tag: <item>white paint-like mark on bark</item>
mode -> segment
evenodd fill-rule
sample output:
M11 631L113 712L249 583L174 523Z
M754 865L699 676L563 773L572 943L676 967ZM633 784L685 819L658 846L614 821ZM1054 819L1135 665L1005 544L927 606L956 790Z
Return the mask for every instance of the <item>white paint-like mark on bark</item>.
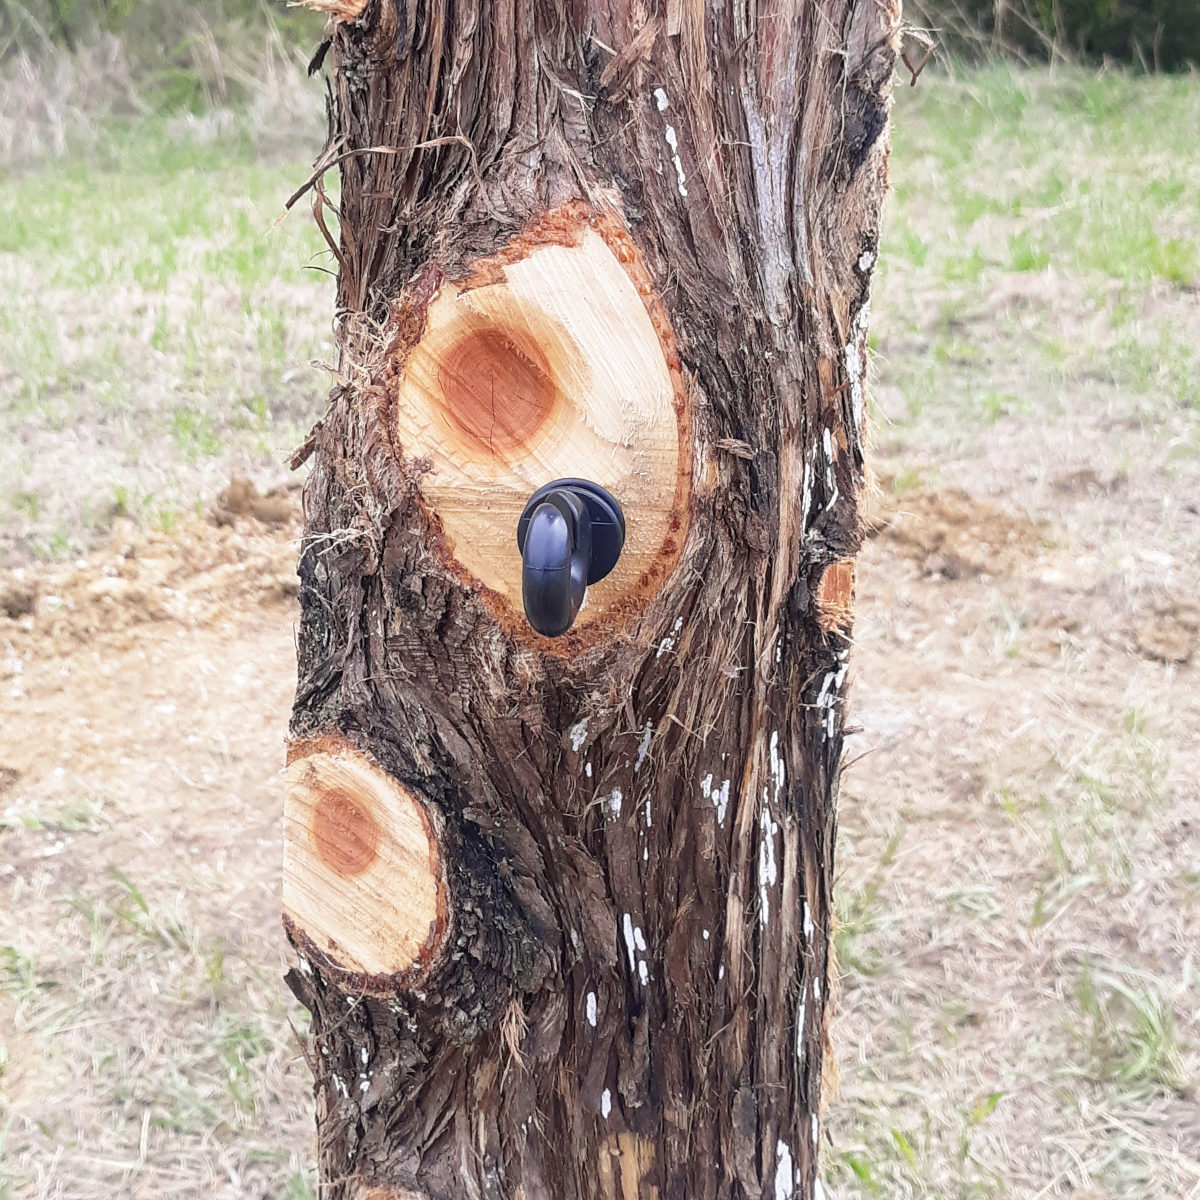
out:
M619 788L614 788L611 794L608 802L610 814L613 818L619 817L622 811L623 791Z
M845 366L850 387L853 427L856 432L861 432L863 420L863 410L864 398L862 377L863 373L862 357L857 344L852 340L844 348Z
M348 1089L341 1077L335 1074L333 1078L336 1090L340 1093L342 1097L348 1099Z
M794 1170L792 1155L790 1149L784 1141L778 1139L776 1148L777 1160L774 1183L775 1193L775 1200L789 1200L793 1196Z
M817 1114L812 1114L811 1119L811 1138L814 1146L818 1143L819 1137L819 1120Z
M625 913L623 919L623 931L629 962L629 967L632 972L636 967L636 947L634 937L634 927L630 913Z
M662 655L672 650L676 643L676 636L682 628L683 624L683 617L678 617L674 623L672 633L665 636L659 644L656 655L656 659L661 658Z
M803 1062L805 1056L804 1035L806 1021L807 1003L806 999L802 996L797 1010L796 1027L796 1057Z
M585 776L590 779L593 775L593 769L592 765L590 761L585 763Z
M686 185L686 176L678 150L679 146L676 134L673 126L668 124L665 133L666 140L672 152L672 157L677 175L677 185L679 193L682 198L687 198L688 192Z
M720 825L724 824L729 798L730 780L726 779L719 787L713 787L713 773L708 773L700 782L701 795L704 800L712 802L717 811L717 818Z
M648 753L653 734L653 727L651 722L647 721L643 729L636 756L634 767L635 775L640 771Z
M704 941L710 940L710 931L707 929L702 929L702 936Z
M359 1088L360 1092L365 1094L369 1089L369 1079L366 1077L362 1077L360 1081Z
M701 781L700 785L702 798L707 801L711 800L717 811L717 818L720 825L724 824L729 795L729 780L725 780L721 786L713 788L713 773L708 773Z
M763 788L763 807L760 817L761 835L759 853L760 923L764 926L768 923L770 910L768 891L777 883L777 865L775 855L774 835L778 832L779 826L773 820L767 800L766 788Z
M643 986L647 986L649 979L648 965L644 959L638 961L638 972L640 981Z
M852 417L856 433L862 431L865 402L865 391L867 332L870 310L869 299L859 309L854 319L850 338L843 351L851 395ZM861 270L863 259L869 256L865 252L859 263Z
M587 737L589 721L587 717L583 719L571 726L568 732L569 739L572 752L578 753Z
M665 138L672 154L672 159L677 175L677 185L680 196L685 199L688 195L686 184L686 175L679 154L679 144L676 132L672 124L666 124ZM665 92L661 87L654 90L654 97L659 113L665 113L669 107L669 101Z
M838 498L839 494L834 467L835 461L831 430L827 427L823 432L823 447L827 464L826 469L826 489L829 495L826 505L826 510L831 509Z
M635 927L633 932L634 936L634 940L638 950L644 953L647 949L647 945L642 931L640 927Z
M803 912L802 925L804 938L807 942L811 942L814 931L814 924L812 918L811 911L807 899L803 903Z
M645 802L645 818L647 829L653 826L651 802L649 798Z
M774 782L774 798L778 801L784 789L786 780L786 774L783 760L779 753L779 736L778 731L772 731L769 747L770 769Z
M298 961L299 968L302 974L309 976L312 976L312 971L307 959L303 956L299 956Z
M874 253L866 249L860 256L857 263L860 272L865 273L871 268L875 260Z
M595 992L588 992L586 999L586 1014L589 1025L594 1028L597 1026L597 998Z
M821 985L819 979L814 979L812 986L812 993L815 1001L819 1001L821 997Z
M601 1098L601 1113L603 1118L606 1119L610 1116L612 1108L611 1093L609 1089L605 1089L602 1093Z
M364 1065L369 1062L369 1053L367 1047L362 1047L360 1051L361 1060Z

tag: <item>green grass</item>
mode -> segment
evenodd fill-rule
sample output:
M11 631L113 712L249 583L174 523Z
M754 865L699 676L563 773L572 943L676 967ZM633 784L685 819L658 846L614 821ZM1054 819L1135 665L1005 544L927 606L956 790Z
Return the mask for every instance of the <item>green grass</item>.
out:
M282 158L260 158L250 124L236 121L227 136L213 142L179 140L179 126L166 117L114 123L95 152L0 178L0 260L8 288L0 325L0 540L51 557L79 552L119 514L157 522L212 495L231 471L252 469L278 481L281 461L321 411L326 382L307 364L328 354L329 277L323 243L303 210L276 225L284 199L305 176L319 137L318 124Z
M1200 408L1200 342L1195 333L1194 289L1200 286L1200 160L1194 152L1194 130L1200 127L1200 90L1191 77L1136 79L1116 72L1098 76L1069 68L1050 73L997 65L956 76L924 76L916 89L898 89L894 115L892 179L875 293L872 344L881 351L880 376L905 397L891 418L958 428L959 414L973 419L958 435L973 451L986 444L984 425L1029 416L1035 395L1040 419L1058 420L1063 394L1098 380L1100 401L1115 395L1145 399L1135 418L1191 445L1191 434L1172 422L1168 410Z
M1184 1068L1172 1004L1156 981L1099 973L1084 967L1075 990L1083 1021L1071 1025L1080 1049L1080 1061L1065 1070L1068 1075L1081 1072L1091 1079L1115 1085L1125 1102L1145 1099L1163 1091L1190 1094L1193 1084Z
M973 277L985 268L1095 272L1124 282L1194 284L1200 274L1200 242L1195 231L1200 209L1200 166L1194 152L1194 130L1200 126L1200 96L1190 78L1135 79L1115 72L1101 77L1081 71L1050 74L997 65L956 80L933 75L897 105L894 142L897 163L894 207L923 222L932 204L943 236L932 239L910 225L898 233L897 250L902 255L915 244L932 250L932 265L949 278ZM930 195L930 175L938 175L938 192Z

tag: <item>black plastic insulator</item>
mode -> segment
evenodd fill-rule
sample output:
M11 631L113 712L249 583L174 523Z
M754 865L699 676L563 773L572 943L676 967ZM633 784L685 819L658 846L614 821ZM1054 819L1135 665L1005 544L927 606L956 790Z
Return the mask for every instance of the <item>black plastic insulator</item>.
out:
M557 480L538 489L529 500L517 524L517 543L523 559L522 591L525 614L533 628L548 638L560 636L571 628L583 602L587 587L605 577L618 561L625 539L625 520L619 504L603 487L586 480L570 478Z

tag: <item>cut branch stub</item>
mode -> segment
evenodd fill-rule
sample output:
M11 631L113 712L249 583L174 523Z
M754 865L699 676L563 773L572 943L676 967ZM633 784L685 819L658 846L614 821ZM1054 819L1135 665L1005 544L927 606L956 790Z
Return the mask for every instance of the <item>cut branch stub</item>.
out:
M329 737L299 743L290 748L286 773L282 902L286 921L308 946L341 969L367 977L405 976L428 966L444 940L447 908L445 879L432 817L425 804L361 753L339 739Z
M681 548L691 463L684 387L671 333L631 239L615 217L588 217L580 205L551 215L494 258L475 263L469 279L444 283L428 306L424 331L404 363L395 409L396 433L406 456L429 459L433 471L421 478L422 493L440 522L447 551L459 568L501 601L502 615L510 625L521 612L521 557L514 537L523 507L537 487L562 477L583 477L608 489L623 507L629 535L613 573L590 588L577 629L628 611L661 587Z

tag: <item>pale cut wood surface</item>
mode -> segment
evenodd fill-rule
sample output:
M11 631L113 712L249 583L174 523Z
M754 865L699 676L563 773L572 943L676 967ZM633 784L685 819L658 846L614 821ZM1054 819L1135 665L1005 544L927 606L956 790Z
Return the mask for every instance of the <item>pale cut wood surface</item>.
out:
M611 575L590 589L576 626L598 619L610 605L645 587L644 577L672 555L680 455L680 434L674 385L662 343L635 284L603 237L588 229L576 245L543 245L494 272L495 281L464 290L447 282L429 305L427 330L410 357L398 391L396 430L406 456L429 458L433 471L421 479L422 491L442 524L450 552L467 572L505 599L517 615L521 613L521 559L515 540L517 521L530 495L543 484L562 477L584 477L609 489L621 505L628 525L624 553ZM474 278L491 274L483 263Z
M443 921L444 891L439 855L423 805L412 794L354 749L325 738L312 753L294 753L286 770L282 903L285 915L331 961L348 971L385 976L406 971L432 951Z

